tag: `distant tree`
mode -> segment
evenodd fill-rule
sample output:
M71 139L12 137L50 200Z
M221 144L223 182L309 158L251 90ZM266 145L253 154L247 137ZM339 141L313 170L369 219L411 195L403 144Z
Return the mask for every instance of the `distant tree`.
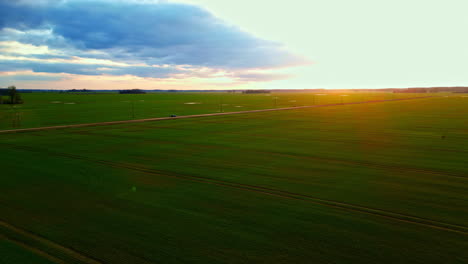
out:
M145 94L147 93L143 90L137 89L133 89L129 90L122 90L118 92L121 94Z
M242 93L247 94L251 94L266 93L271 93L271 91L269 90L245 90L243 91L242 92Z
M8 95L10 98L10 104L19 104L23 103L21 96L17 90L15 86L10 86L6 89L8 90Z
M6 89L0 88L0 104L6 103L8 102L4 101L3 96L8 96L8 89L4 88Z
M68 92L73 92L71 93L75 92L76 93L80 92L87 93L85 92L90 92L90 90L84 89L72 89L70 90L65 91Z

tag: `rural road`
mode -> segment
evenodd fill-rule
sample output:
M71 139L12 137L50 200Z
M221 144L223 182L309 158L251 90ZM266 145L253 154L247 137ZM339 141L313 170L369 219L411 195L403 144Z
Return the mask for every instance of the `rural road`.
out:
M422 96L420 97L416 97L396 99L380 100L376 100L359 102L341 103L318 105L306 106L292 107L282 108L264 109L243 111L231 112L214 113L206 114L190 115L173 117L164 117L141 119L114 121L103 122L89 123L66 125L54 126L43 127L29 128L20 129L0 130L0 134L30 132L61 129L72 128L88 127L103 126L123 124L136 123L159 121L170 120L193 118L208 117L215 116L232 115L253 113L264 112L276 111L293 110L311 108L328 107L332 106L360 104L377 103L393 101L398 101L419 99L430 98L435 96Z

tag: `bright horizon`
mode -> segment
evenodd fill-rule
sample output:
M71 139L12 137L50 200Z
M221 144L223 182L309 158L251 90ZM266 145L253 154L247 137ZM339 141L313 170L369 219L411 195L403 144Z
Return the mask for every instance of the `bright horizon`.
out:
M21 0L15 2L0 0L0 87L15 85L21 89L165 89L199 90L218 89L301 89L394 88L449 86L468 86L468 37L464 33L468 25L466 14L468 2L459 0L437 1L387 1L355 0L309 1L305 0L277 1L258 0L254 1L186 0L175 1L127 0L112 1L108 0Z

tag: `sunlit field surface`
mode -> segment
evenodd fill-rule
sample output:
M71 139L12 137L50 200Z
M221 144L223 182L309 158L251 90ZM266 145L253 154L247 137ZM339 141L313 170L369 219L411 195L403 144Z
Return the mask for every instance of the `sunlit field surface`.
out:
M316 93L281 93L261 94L219 93L158 93L121 95L116 93L103 93L99 94L85 93L78 94L68 93L23 93L24 105L0 105L0 129L25 128L47 126L126 120L159 117L166 117L172 115L186 115L241 111L311 105L341 103L403 98L433 95L441 96L441 94L411 94L403 93L397 94L382 92L350 92L344 93L334 93L330 92Z
M70 263L89 263L35 238L39 236L101 263L468 263L468 99L458 94L422 99L222 116L97 127L79 128L0 135L0 156L2 163L0 194L0 233ZM101 95L111 99L97 103L99 95L30 94L24 100L37 103L37 107L23 105L25 127L71 123L127 119L131 118L124 102L140 96ZM215 112L219 94L165 94L141 95L137 118L158 116ZM226 94L222 103L253 109L272 106L271 98L264 95ZM280 97L278 106L291 106L293 99L299 105L309 104L313 97L302 94L271 94ZM411 97L415 94L350 94L345 100L374 97ZM317 103L336 103L339 95L325 95ZM80 106L83 113L55 109ZM77 105L53 104L49 101L75 101ZM204 102L198 105L184 105L184 102ZM8 224L30 233L20 233ZM38 110L47 105L49 110ZM180 108L167 109L169 105Z

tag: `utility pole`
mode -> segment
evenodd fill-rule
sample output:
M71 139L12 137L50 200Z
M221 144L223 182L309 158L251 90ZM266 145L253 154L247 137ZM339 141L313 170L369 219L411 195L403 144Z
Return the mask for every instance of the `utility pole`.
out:
M220 111L222 114L223 110L223 101L222 96L221 94L220 101Z
M21 113L18 111L16 111L16 125L18 128L21 127Z
M16 107L12 104L11 105L11 124L13 128L17 128L21 127L21 114Z
M11 117L12 127L15 128L16 128L16 122L17 120L16 115L16 111L15 111L13 103L11 103L11 113L12 113Z

